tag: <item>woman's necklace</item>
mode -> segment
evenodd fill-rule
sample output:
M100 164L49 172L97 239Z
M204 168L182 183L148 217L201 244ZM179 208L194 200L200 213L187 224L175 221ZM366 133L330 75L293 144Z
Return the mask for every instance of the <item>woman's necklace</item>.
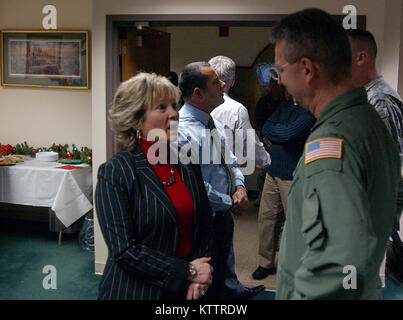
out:
M170 168L171 177L169 182L166 182L161 180L162 184L166 187L171 186L174 182L175 184L175 174L174 169L172 165L170 165L171 170Z

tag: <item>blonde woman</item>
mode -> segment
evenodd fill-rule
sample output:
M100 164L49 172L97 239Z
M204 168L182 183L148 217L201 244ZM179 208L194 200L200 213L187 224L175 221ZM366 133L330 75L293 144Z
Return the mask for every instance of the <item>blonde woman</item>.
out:
M176 138L178 115L176 108L179 94L176 87L166 78L155 74L140 73L119 86L115 95L113 104L109 112L110 123L124 149L100 166L95 194L95 206L103 236L108 247L108 258L99 289L99 299L132 299L136 300L197 299L204 296L212 282L212 268L210 264L209 250L210 220L212 215L199 167L179 164L161 163L152 164L147 157L149 149L155 142L147 139L153 132L157 132L157 140L168 144Z

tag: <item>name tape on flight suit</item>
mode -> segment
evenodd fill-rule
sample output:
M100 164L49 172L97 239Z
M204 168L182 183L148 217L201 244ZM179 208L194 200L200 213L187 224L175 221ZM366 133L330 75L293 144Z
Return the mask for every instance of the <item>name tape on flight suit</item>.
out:
M324 158L336 158L341 159L342 155L342 144L343 140L336 138L321 138L323 139L318 139L310 142L306 144L305 155L305 165L313 161Z

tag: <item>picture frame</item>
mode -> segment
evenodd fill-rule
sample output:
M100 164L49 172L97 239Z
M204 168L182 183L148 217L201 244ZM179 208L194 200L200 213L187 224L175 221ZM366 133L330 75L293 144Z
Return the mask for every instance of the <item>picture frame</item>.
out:
M17 87L34 87L49 88L72 89L89 89L89 32L85 30L73 31L45 30L1 30L1 86L6 87L10 86Z

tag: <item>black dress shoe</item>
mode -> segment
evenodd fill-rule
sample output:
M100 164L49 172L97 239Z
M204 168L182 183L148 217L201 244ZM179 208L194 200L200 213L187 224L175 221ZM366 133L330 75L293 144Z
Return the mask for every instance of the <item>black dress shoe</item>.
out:
M240 294L237 298L240 300L247 300L252 298L261 292L265 290L265 286L263 285L253 287L249 288L245 288L244 292Z
M273 268L265 268L260 266L253 272L252 277L252 278L256 280L260 280L266 278L267 276L275 273L275 269Z

